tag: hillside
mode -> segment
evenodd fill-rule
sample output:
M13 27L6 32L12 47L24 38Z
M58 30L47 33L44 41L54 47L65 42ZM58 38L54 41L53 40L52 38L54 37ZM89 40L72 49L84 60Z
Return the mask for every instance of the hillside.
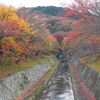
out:
M24 7L19 10L24 10L22 11L26 10L24 11L29 10L33 13L37 12L41 12L41 13L53 16L58 16L59 15L60 16L64 14L64 8L60 7L51 6L43 7L45 6L41 7L43 6L37 6L39 7L34 7L26 8Z
M57 7L53 6L41 7L42 6L36 7L23 7L19 9L14 8L10 6L0 5L0 91L0 98L6 100L21 100L24 98L27 100L29 100L25 98L32 98L33 100L37 100L41 99L40 93L45 97L42 98L49 98L49 94L51 93L50 98L55 98L58 96L64 98L68 97L68 100L70 97L76 98L75 100L100 100L100 60L100 10L99 5L97 8L97 2L92 5L88 2L84 2L81 0L74 0L79 5L73 5L68 8ZM59 90L61 94L57 95ZM62 92L66 93L63 96ZM51 86L55 88L50 89ZM48 83L50 79L50 84ZM11 86L13 88L10 90ZM19 91L16 93L17 89ZM68 96L65 95L68 94ZM56 99L51 99L54 100Z

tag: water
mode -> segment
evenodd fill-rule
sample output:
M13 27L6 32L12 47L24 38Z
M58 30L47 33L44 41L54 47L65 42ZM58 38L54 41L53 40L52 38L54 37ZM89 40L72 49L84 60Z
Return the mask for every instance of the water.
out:
M51 80L48 85L48 86L44 92L44 93L40 100L74 100L73 90L72 89L71 79L70 75L68 71L68 67L66 63L63 63L61 62L58 67L57 73L55 75Z

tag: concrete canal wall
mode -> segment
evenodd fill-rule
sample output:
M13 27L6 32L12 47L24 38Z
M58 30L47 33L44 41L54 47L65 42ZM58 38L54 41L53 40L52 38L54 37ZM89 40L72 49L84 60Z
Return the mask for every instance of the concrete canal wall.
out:
M1 80L0 81L0 100L22 100L28 96L28 93L31 93L36 87L35 85L39 84L42 78L42 81L45 81L45 84L48 79L49 81L49 79L56 69L57 65L57 61L56 59L52 59L52 60L48 62L44 62L43 64L33 66L33 67L23 71L17 73L5 78ZM50 73L48 74L45 73ZM48 77L45 77L46 76Z
M75 59L71 61L69 61L69 65L73 80L74 88L74 92L76 92L75 94L76 100L100 100L100 72L97 72L92 69L90 68L92 67L89 67L83 64L81 64L79 60L75 60Z

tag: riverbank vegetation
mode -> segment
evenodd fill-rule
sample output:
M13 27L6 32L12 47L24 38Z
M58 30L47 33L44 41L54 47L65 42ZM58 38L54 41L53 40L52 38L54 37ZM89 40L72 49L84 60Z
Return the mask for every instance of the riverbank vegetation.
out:
M68 8L64 8L46 7L49 8L44 7L30 8L26 8L16 9L12 7L8 6L0 5L0 73L7 73L8 76L8 73L4 70L8 68L8 71L13 70L25 69L23 68L15 69L17 68L13 66L17 66L27 65L28 60L30 65L34 63L35 62L31 60L33 59L34 60L35 58L40 57L41 59L40 55L50 55L53 53L52 52L61 50L65 51L70 58L76 57L80 59L83 58L82 61L87 63L88 65L92 67L97 71L99 71L100 63L99 64L100 59L96 59L100 57L100 15L99 6L96 6L98 2L94 2L95 0L91 2L90 2L86 0L82 1L83 0L75 0L75 3ZM57 9L57 14L55 15L50 13L53 8L55 8L55 12ZM61 16L61 12L58 12L59 9L64 12L63 13Z
M48 62L52 62L52 56L45 56L41 55L43 56L39 56L33 59L28 59L25 61L21 62L17 64L18 63L13 63L8 66L3 66L5 67L0 66L0 79L5 78L3 77L9 76L20 71L22 71L26 69L34 67L36 65L42 64Z
M66 35L63 40L62 45L63 50L67 52L67 53L70 57L71 58L76 57L74 58L79 58L79 59L83 57L83 58L86 63L87 64L91 67L97 71L100 71L100 58L99 60L100 56L100 10L100 6L95 6L100 4L100 2L97 0L75 0L75 3L72 5L70 7L69 13L66 14L67 17L72 16L77 14L81 17L79 19L72 24L72 31L68 32L70 33Z
M8 66L13 63L18 63L22 61L27 60L29 58L33 58L41 53L48 53L52 51L56 44L56 39L46 30L42 31L38 29L38 26L34 26L36 25L34 24L39 24L37 19L37 23L33 20L33 24L30 24L29 22L17 15L17 12L15 8L5 6L1 5L0 8L0 65L3 66ZM41 21L40 24L43 24ZM33 27L37 27L35 28Z
M50 60L50 56L49 56L51 52L55 49L57 43L55 38L46 28L44 22L43 23L41 19L40 21L38 14L34 15L36 16L30 16L32 17L31 22L29 21L30 17L28 17L28 15L24 18L19 15L18 10L12 7L8 6L0 5L0 78L11 75L12 74L25 69L28 68L32 67L33 65L38 64L42 62L45 62ZM35 17L38 16L37 18Z

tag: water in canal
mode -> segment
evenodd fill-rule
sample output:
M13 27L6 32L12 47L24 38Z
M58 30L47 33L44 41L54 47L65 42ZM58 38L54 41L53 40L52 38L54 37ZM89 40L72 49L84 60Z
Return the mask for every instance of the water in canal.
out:
M61 61L61 62L58 67L58 69L55 75L50 81L46 90L40 100L74 100L73 92L72 87L71 79L70 75L68 71L68 67L67 64Z

